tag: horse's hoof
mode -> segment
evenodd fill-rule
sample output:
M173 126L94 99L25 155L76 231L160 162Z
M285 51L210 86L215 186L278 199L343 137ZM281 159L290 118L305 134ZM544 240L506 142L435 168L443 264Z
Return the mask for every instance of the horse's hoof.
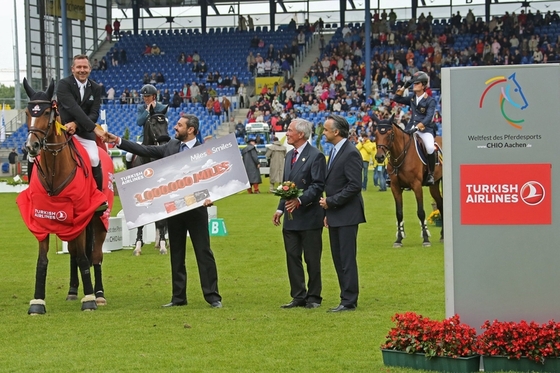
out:
M444 243L444 239L442 238L440 238L439 242L442 243Z
M82 311L92 311L97 309L96 299L94 295L90 294L83 297L81 300L82 305L81 308Z
M167 253L167 249L164 247L160 249L159 252L161 255L166 255Z
M95 300L90 300L92 301L83 301L82 303L81 310L84 311L93 311L97 309L97 304Z
M96 301L97 306L106 306L107 304L107 300L103 297L98 297L97 296Z
M46 309L44 300L39 299L35 299L30 301L30 306L28 310L28 314L33 316L38 315L42 315L46 313Z
M395 242L393 245L393 248L401 248L404 246L402 245L404 244Z
M68 294L66 298L67 301L73 301L78 300L78 298L76 294Z
M134 250L133 253L134 256L140 256L141 254L141 250Z
M425 247L431 247L431 243L429 242L423 242L422 246Z

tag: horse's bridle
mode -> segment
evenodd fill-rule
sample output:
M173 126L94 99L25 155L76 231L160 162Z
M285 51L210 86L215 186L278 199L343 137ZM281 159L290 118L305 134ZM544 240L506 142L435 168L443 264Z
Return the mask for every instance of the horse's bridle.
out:
M28 128L28 132L35 136L40 144L40 148L51 153L54 157L67 146L70 140L69 136L64 142L55 142L51 143L47 142L48 135L54 130L54 126L58 112L57 106L57 102L54 100L50 101L46 100L33 100L28 102L33 105L46 104L50 104L51 108L49 119L46 130L35 128ZM38 134L43 135L39 136Z
M389 140L387 145L383 144L377 144L377 148L382 149L385 153L386 157L388 157L391 165L393 169L390 173L391 174L397 175L399 170L402 166L404 162L412 141L413 136L409 134L409 138L402 151L399 155L395 157L391 157L390 149L393 144L395 135L393 125L391 125L389 129L386 130L386 132L390 132L389 135Z
M160 144L158 141L158 137L154 130L155 125L151 124L150 123L149 129L154 140L155 145L162 145L163 143ZM161 116L162 117L165 119L166 124L168 123L165 114L160 113L156 113L148 118L148 122L152 117L156 118L153 120L157 121L157 117ZM146 126L144 126L146 130L147 132L147 130Z
M55 124L58 113L57 104L56 100L33 100L28 103L33 105L50 104L51 110L46 130L31 127L27 129L31 135L35 136L39 143L41 149L50 153L55 157L67 146L71 144L70 137L66 137L66 140L62 142L56 142L50 143L46 141L51 131L56 131ZM55 168L56 162L53 162L52 169L51 171L46 164L46 170L44 170L35 158L35 163L37 171L42 177L45 184L43 184L48 195L57 195L73 178L76 172L75 168L69 174L65 180L55 189L52 181L49 182L46 173L50 173L54 178L55 172ZM81 158L79 154L76 155Z

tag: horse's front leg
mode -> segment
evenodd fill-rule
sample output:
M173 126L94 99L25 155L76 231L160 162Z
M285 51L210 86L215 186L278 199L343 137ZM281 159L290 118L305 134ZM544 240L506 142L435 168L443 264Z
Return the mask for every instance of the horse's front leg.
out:
M406 235L405 234L403 216L403 205L402 190L396 178L391 178L391 189L395 202L396 213L397 223L397 227L396 240L393 245L394 248L398 248L402 247L402 239L404 239Z
M133 251L133 255L137 256L141 255L141 249L144 244L143 239L143 226L137 228L137 235L135 244L135 248Z
M107 233L103 224L100 219L95 217L92 221L94 238L92 256L92 262L94 270L94 274L95 284L94 289L96 300L96 304L99 306L107 305L107 301L104 295L104 290L102 274L103 250L103 245Z
M77 262L75 256L70 256L70 279L69 290L66 299L68 301L73 301L78 299L79 280L78 273L78 267Z
M39 253L36 268L35 290L34 295L34 299L30 301L30 306L28 310L28 315L37 315L46 313L45 295L46 291L46 280L48 264L48 259L47 255L49 248L49 237L48 235L44 240L39 242Z
M155 223L156 229L156 236L159 237L156 241L156 248L160 248L159 249L160 254L167 254L167 245L166 241L165 236L167 232L167 225L166 220L160 220L162 221L158 221Z
M91 278L90 267L90 262L87 257L85 252L86 238L86 232L85 230L76 238L68 243L68 248L71 256L75 257L81 275L83 287L84 295L81 301L82 305L81 310L95 310L97 307L95 300L93 285Z
M423 244L422 242L423 247L430 247L431 245L429 237L430 237L430 233L428 229L425 212L423 204L423 190L421 184L420 184L413 187L413 189L417 203L417 215L421 228L421 236L423 239Z

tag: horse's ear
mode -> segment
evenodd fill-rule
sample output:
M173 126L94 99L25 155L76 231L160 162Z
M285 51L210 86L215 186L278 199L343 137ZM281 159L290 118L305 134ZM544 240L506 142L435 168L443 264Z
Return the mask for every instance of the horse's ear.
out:
M395 114L393 113L391 117L390 116L389 120L391 124L396 124L395 118Z
M55 83L54 79L51 79L51 81L47 90L46 93L50 99L51 97L52 99L54 92L55 87Z
M23 81L23 85L26 92L29 98L30 98L36 93L34 89L29 85L26 78L24 78Z
M155 112L154 106L150 106L150 108L149 112L150 116L152 116L156 113Z
M164 114L166 114L168 110L169 106L168 105L166 106L165 107L162 111L161 113Z

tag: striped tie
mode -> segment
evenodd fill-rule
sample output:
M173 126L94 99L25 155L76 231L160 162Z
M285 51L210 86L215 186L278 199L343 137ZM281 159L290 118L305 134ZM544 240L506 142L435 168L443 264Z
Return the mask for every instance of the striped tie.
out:
M298 153L297 149L294 149L292 156L291 162L291 166L293 169L293 166L295 163L297 159L297 155Z

